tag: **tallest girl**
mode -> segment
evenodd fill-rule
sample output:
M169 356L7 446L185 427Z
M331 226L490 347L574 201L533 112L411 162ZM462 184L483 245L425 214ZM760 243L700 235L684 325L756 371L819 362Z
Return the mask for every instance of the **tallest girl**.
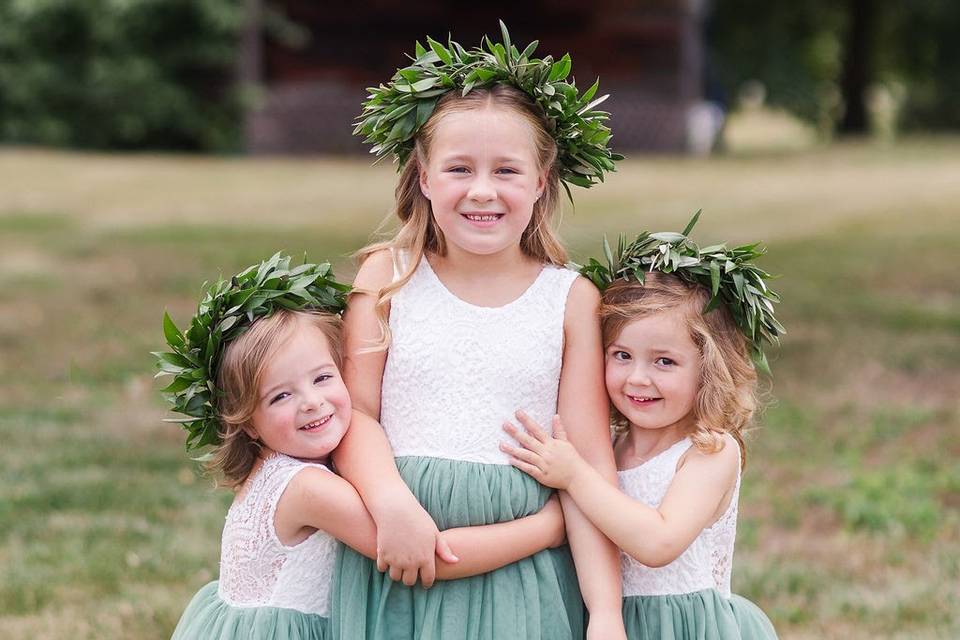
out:
M581 454L615 485L616 473L609 439L597 292L591 283L564 267L567 256L552 226L562 181L589 187L620 158L607 149L606 113L592 110L595 85L582 96L567 78L571 60L532 59L533 45L520 53L503 28L504 44L485 41L486 49L465 50L457 43L418 45L414 63L371 92L358 127L381 155L394 154L401 165L395 210L401 226L393 240L365 248L345 322L347 364L344 375L356 408L380 420L384 430L351 428L336 457L339 470L358 488L378 526L378 566L346 549L338 563L333 609L334 632L343 640L396 638L539 639L622 638L618 553L565 495L561 495L570 546L545 550L487 574L433 585L435 548L441 561L453 561L438 530L512 520L540 510L551 491L514 468L499 448L503 425L519 409L544 425L559 412Z

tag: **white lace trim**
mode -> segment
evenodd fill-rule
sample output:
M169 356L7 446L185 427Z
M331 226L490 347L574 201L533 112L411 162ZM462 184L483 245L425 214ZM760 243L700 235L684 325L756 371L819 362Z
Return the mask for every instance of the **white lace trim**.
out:
M737 508L740 479L738 471L736 485L730 504L722 516L711 526L703 530L685 551L674 561L663 567L648 567L621 551L621 566L624 596L668 595L689 593L713 588L726 597L731 596L730 583L733 550L736 531ZM675 474L678 461L693 443L685 438L640 466L618 472L620 488L629 496L654 508L659 507Z
M556 410L564 343L563 324L567 294L578 273L564 268L545 266L530 287L515 300L501 307L480 307L464 301L445 288L424 257L406 285L392 298L389 321L393 336L383 375L380 419L396 456L424 456L494 464L508 464L508 457L499 450L503 421L514 420L515 410L522 409L547 429Z
M278 503L288 484L298 472L311 466L329 471L324 465L304 462L281 454L277 454L265 460L254 478L249 481L245 495L234 503L228 512L222 537L220 574L218 590L221 598L230 605L240 607L266 606L288 608L328 616L336 542L333 537L319 530L294 546L283 545L276 533L274 521Z

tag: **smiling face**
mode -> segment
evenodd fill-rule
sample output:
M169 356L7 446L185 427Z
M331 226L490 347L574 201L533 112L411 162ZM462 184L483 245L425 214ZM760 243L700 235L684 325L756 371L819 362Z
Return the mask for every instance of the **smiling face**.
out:
M651 429L675 428L682 431L692 428L695 422L694 412L701 374L701 359L699 350L691 338L683 314L679 311L667 311L639 318L627 323L607 348L605 354L605 373L606 387L612 403L628 420L632 428Z
M269 449L299 458L323 460L339 443L348 428L351 417L351 401L325 335L306 320L297 318L288 338L280 344L270 356L260 378L257 401L251 421L250 435L258 439Z
M494 106L446 113L438 123L426 167L420 174L420 189L430 201L433 216L445 239L448 252L460 251L476 255L489 255L519 249L520 238L530 222L534 205L546 182L545 173L539 168L533 128L520 114Z

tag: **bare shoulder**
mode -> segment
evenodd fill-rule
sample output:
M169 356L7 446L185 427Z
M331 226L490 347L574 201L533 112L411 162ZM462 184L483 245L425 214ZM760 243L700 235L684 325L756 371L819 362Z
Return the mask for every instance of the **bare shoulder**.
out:
M386 286L392 281L394 271L393 258L389 249L382 249L368 256L359 267L354 283L354 288L367 291L377 291Z
M307 508L305 503L309 503L312 509L323 508L329 498L349 484L346 481L328 469L314 466L307 466L297 472L291 480L285 493L291 496L298 508Z
M685 468L708 474L718 479L731 482L735 479L740 463L740 457L739 446L735 439L730 434L723 434L724 446L717 452L705 452L692 445L684 454L678 463L678 471Z
M594 284L582 276L578 276L572 284L568 293L565 309L564 318L565 330L584 328L584 322L588 328L592 323L598 325L599 319L600 293Z

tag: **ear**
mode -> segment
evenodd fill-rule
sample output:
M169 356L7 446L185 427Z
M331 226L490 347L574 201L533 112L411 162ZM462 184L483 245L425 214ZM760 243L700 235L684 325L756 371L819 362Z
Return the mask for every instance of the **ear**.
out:
M419 184L421 192L426 199L430 200L430 190L429 190L427 173L425 169L421 167L419 171Z
M259 441L259 436L256 430L253 425L248 423L248 424L243 426L242 429L253 441Z
M543 194L546 188L547 182L547 171L545 170L538 175L537 185L536 189L537 199L539 199Z

